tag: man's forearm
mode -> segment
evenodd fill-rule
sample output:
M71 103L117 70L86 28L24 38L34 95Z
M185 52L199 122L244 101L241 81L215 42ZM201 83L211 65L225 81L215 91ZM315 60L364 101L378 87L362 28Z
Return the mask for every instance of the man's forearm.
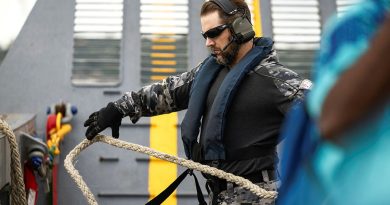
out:
M127 92L119 99L115 103L119 111L125 116L129 116L133 123L137 122L140 117L147 116L153 116L182 110L187 108L190 89L195 75L199 70L201 63L198 66L187 72L174 76L169 76L162 81L151 84L143 87L138 92Z

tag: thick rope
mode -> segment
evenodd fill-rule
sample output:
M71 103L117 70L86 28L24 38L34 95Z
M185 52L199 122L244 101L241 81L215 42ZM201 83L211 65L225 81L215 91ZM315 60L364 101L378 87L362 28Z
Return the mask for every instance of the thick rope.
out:
M0 117L0 133L7 137L10 146L11 158L10 167L11 165L11 191L10 196L11 194L11 200L13 205L25 205L27 204L26 199L25 186L23 178L22 169L21 167L20 156L17 143L16 141L16 137L9 125L3 120Z
M65 158L64 165L67 171L80 189L90 205L97 205L97 202L94 196L86 184L83 179L73 165L73 162L80 153L82 151L92 144L96 142L103 142L112 145L116 147L134 151L145 154L167 161L195 170L232 182L238 185L247 189L262 198L277 198L277 192L273 191L267 191L254 184L248 180L242 177L237 176L212 167L188 160L164 153L160 152L144 146L127 142L102 135L97 135L94 139L90 141L85 139L70 152Z

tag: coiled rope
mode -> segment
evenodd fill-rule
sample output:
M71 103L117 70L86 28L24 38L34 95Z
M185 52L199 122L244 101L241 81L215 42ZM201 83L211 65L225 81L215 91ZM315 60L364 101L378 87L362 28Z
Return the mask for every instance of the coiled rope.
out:
M16 137L10 126L3 120L0 117L0 133L2 133L8 140L10 146L11 158L10 167L11 165L11 194L10 192L11 197L11 201L13 205L27 205L25 189L20 159L20 156L17 143L16 141Z
M87 185L79 173L75 168L73 164L76 157L85 149L89 146L96 142L103 142L112 145L116 147L134 151L145 154L167 161L195 170L235 183L240 186L245 188L262 198L277 198L277 192L273 191L267 191L254 184L248 180L242 177L236 176L230 173L227 173L219 169L181 158L168 154L160 152L144 146L127 142L110 137L102 135L97 135L94 139L90 141L85 139L70 152L65 158L64 165L67 171L80 189L90 205L97 205L97 201Z

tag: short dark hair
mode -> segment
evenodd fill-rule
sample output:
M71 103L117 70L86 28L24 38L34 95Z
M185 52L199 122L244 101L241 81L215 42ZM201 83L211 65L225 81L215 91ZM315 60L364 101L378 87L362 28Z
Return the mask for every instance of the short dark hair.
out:
M224 22L222 23L232 23L236 18L245 14L249 21L251 22L251 14L248 6L245 0L222 0L225 1L230 1L235 5L236 5L239 11L239 12L233 15L229 15L224 12L222 8L220 8L217 4L210 1L205 2L202 6L200 14L200 16L202 16L206 15L215 11L218 11L218 13L220 17Z

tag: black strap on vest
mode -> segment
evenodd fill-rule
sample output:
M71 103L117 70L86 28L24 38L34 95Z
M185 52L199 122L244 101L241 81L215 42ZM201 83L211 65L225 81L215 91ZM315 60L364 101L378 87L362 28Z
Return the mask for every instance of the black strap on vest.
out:
M197 178L191 169L188 169L184 172L172 183L163 191L158 195L145 204L146 205L159 205L163 202L176 190L179 185L185 178L188 174L192 175L194 176L195 184L196 184L197 196L199 204L200 205L207 205L207 204L204 199L203 194L202 192L198 181Z

